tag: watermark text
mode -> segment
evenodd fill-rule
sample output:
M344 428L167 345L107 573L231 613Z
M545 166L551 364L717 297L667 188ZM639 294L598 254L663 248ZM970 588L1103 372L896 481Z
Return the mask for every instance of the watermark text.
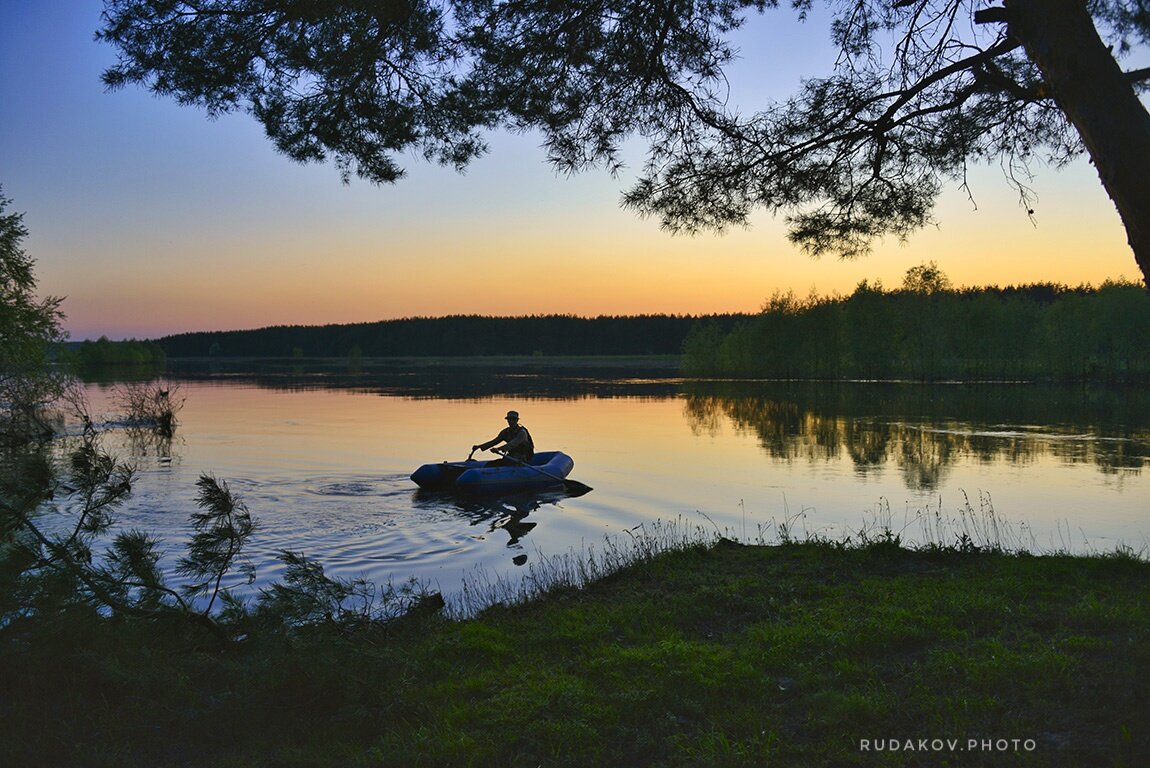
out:
M969 738L965 739L951 738L864 738L859 740L859 752L914 752L918 753L935 752L1034 752L1038 746L1033 738Z

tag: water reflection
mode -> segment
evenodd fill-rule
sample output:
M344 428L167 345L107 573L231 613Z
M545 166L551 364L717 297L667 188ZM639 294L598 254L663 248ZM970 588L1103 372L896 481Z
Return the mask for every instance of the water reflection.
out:
M187 518L196 510L194 484L204 471L228 481L262 524L248 552L264 586L281 575L280 550L301 551L323 563L329 575L385 582L417 577L450 594L476 569L523 575L528 558L562 555L611 535L627 536L640 525L679 517L752 539L800 510L809 532L833 536L855 529L875 500L886 500L903 525L924 508L948 510L965 498L992 492L997 513L1039 536L1039 547L1082 550L1101 541L1146 544L1146 478L1139 476L1150 457L1150 396L1146 391L1042 387L706 382L617 371L614 382L580 369L518 373L513 367L435 371L429 380L399 367L379 377L365 365L363 376L345 378L312 371L263 379L239 372L190 382L180 426L171 444L115 429L110 437L129 442L110 449L133 460L141 472L119 517L123 528L139 528L167 542L173 564L188 533ZM556 490L492 499L417 492L409 473L426 461L463 459L476 434L526 398L535 438L576 458L575 476L597 489L581 499ZM91 386L95 415L108 410L106 390Z
M464 517L472 525L485 525L488 533L502 532L508 535L506 546L511 549L523 549L522 540L539 524L526 518L546 505L558 506L564 500L586 494L590 489L571 487L539 490L498 496L466 495L444 491L417 490L412 495L413 504L417 509L446 512ZM518 566L526 564L528 557L524 552L513 557L513 563Z
M151 462L162 465L171 463L174 459L178 459L178 447L182 442L183 438L170 431L159 430L151 427L129 424L122 429L125 454L138 464L142 461Z
M642 397L671 398L678 395L678 367L674 360L579 363L549 358L518 358L511 360L446 360L442 358L419 359L371 359L349 366L346 362L315 360L306 362L275 359L201 362L193 360L176 360L169 363L169 375L194 381L245 383L276 391L338 389L375 394L437 399L471 399L512 395L525 398L580 399L595 397Z
M1024 386L932 386L883 384L818 385L753 382L685 382L684 416L695 434L715 434L727 420L740 432L755 435L762 450L775 461L819 463L849 457L858 476L896 464L908 489L937 490L950 467L962 459L1025 465L1051 455L1066 463L1090 463L1106 474L1139 473L1150 459L1150 398L1141 390L1101 390Z
M169 375L224 387L241 383L277 392L340 391L427 400L485 400L509 396L540 401L602 400L667 401L682 399L685 421L694 436L715 436L730 423L740 433L754 435L764 454L777 463L814 465L847 460L856 477L865 479L895 467L909 490L937 490L958 462L1026 466L1051 456L1065 464L1089 464L1108 476L1138 474L1150 459L1150 392L1137 388L1098 388L1085 386L904 384L860 382L838 383L683 380L668 360L657 360L640 369L630 363L573 364L559 360L521 358L511 361L421 359L363 360L351 368L343 361L260 360L199 362L175 360ZM131 455L170 457L174 448L137 439Z

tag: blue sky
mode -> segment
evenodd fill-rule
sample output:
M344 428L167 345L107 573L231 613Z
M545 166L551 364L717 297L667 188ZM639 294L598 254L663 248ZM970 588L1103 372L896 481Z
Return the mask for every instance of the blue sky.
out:
M467 313L516 315L558 312L580 314L754 312L776 291L848 293L863 279L897 285L908 268L933 259L959 285L1051 280L1075 284L1138 275L1124 232L1091 167L1083 161L1059 172L1043 170L1035 182L1037 226L1030 221L996 167L974 171L975 206L958 189L946 193L935 213L940 225L913 236L907 244L883 242L870 257L851 262L808 258L786 241L782 224L763 213L748 230L675 238L617 205L631 178L592 171L567 179L547 166L537 136L492 135L492 151L462 175L410 158L408 179L381 188L356 180L345 186L333 166L301 166L276 153L256 122L241 113L210 121L203 112L151 96L137 87L106 93L99 75L114 59L114 50L93 40L102 7L100 0L0 0L0 185L31 231L24 247L36 261L41 293L62 296L72 338L150 338L181 331L369 321L398 317ZM802 76L824 75L833 62L825 25L780 23L789 12L779 11L741 33L747 60L732 72L733 94L752 111L765 98L785 99Z

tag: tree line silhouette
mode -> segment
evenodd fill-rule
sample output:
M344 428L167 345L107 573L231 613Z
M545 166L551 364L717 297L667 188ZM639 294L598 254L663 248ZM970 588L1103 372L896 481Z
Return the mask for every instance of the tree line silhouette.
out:
M157 342L131 339L120 341L111 341L105 335L94 341L86 340L77 344L70 344L67 348L72 360L82 368L109 366L162 366L166 358L164 351Z
M588 318L569 315L416 317L357 324L274 326L263 329L183 333L147 342L85 342L75 352L89 366L144 358L161 362L166 358L304 358L557 356L682 355L682 373L691 376L728 376L825 380L1102 381L1112 383L1150 383L1150 295L1138 284L1121 281L1074 287L1054 283L955 289L933 262L909 270L900 288L891 290L864 281L848 296L798 298L793 292L774 294L757 314L603 316Z
M588 318L566 315L542 315L518 317L459 315L434 318L406 318L368 323L315 326L276 326L253 330L185 333L162 338L156 341L168 357L353 357L553 355L680 355L686 338L696 322L703 320L724 331L748 316L731 314L703 316L673 315L603 316Z
M761 313L728 329L703 321L693 327L684 345L683 372L692 375L730 375L785 379L961 380L1012 381L1054 380L1129 383L1150 381L1150 296L1142 286L1127 282L1105 282L1101 287L1040 284L1022 286L953 289L937 267L927 265L910 271L902 288L890 291L863 281L850 296L797 298L793 293L776 293L765 305Z

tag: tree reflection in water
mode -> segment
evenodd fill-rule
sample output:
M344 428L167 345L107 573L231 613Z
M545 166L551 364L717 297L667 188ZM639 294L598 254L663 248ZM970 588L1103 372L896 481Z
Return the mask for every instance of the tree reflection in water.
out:
M684 382L684 415L695 434L715 434L727 420L740 432L755 435L763 451L774 460L784 462L820 462L839 458L845 451L859 476L893 465L898 467L908 488L927 491L939 488L949 468L966 456L985 463L1002 462L1025 465L1050 454L1066 463L1090 463L1106 474L1137 473L1150 461L1150 397L1144 390L1022 385L926 385L887 383L730 382Z

